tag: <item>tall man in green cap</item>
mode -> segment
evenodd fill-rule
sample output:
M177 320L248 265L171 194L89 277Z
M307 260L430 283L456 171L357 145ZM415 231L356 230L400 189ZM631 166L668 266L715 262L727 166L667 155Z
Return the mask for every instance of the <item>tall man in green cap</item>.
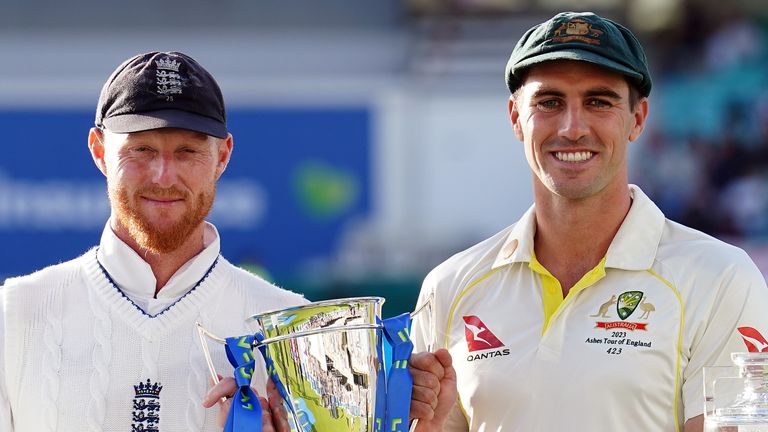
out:
M535 204L516 223L488 239L448 259L426 276L419 302L433 300L433 316L416 318L413 335L417 349L442 348L433 354L421 353L412 359L414 374L430 373L442 379L438 404L420 408L431 412L420 425L420 430L473 431L701 431L703 426L703 366L730 364L730 352L768 350L768 289L760 272L744 251L669 220L641 190L628 182L627 145L641 136L648 115L651 80L644 51L635 36L623 26L590 13L562 13L526 32L514 49L506 69L506 80L510 91L509 116L515 136L524 144L525 155L532 171Z

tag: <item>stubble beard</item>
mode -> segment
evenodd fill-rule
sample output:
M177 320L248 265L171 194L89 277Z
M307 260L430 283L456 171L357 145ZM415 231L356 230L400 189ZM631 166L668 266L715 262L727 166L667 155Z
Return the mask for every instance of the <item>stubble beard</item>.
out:
M200 192L194 200L190 199L190 194L173 187L169 188L149 187L142 188L130 195L126 189L117 185L109 185L108 190L110 202L118 224L126 228L132 239L143 249L153 254L167 254L179 249L189 238L195 229L202 224L212 208L216 188L214 182L209 188ZM183 198L186 206L186 210L178 221L169 226L161 227L152 223L141 213L138 203L142 194L146 194L153 197L172 198Z

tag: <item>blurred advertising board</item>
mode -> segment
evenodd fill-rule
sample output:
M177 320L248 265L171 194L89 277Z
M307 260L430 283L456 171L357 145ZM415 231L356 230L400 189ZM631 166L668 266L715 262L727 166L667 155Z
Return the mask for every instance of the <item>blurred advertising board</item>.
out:
M347 223L367 216L370 210L370 114L367 107L245 108L230 109L227 123L234 137L234 151L229 165L218 185L216 202L210 218L218 227L222 240L222 254L232 262L279 277L290 277L308 261L332 254ZM0 254L0 279L31 272L47 265L75 257L97 243L109 213L105 180L93 163L87 148L87 133L93 122L93 110L48 110L0 111L0 124L5 140L0 163L0 237L4 246Z

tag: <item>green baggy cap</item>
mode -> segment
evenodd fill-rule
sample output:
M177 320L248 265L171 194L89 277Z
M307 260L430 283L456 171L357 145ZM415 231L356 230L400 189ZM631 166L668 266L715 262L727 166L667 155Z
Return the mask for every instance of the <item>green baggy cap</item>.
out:
M642 96L649 96L652 84L646 57L641 44L631 31L619 24L590 12L582 13L564 12L556 15L549 20L533 27L525 33L514 48L506 67L506 80L509 90L513 92L522 85L523 72L526 68L539 63L555 60L573 60L589 62L620 73L630 78L636 85Z

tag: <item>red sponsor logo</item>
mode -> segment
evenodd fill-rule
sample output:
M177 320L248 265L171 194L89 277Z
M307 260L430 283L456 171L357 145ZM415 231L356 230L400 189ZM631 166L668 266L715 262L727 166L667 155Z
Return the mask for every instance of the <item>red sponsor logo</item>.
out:
M469 352L489 349L503 347L504 345L488 328L477 316L462 316L465 323L465 335L467 342Z
M639 323L631 322L619 321L617 322L596 322L596 328L602 328L607 330L616 328L620 328L632 331L637 330L647 330L647 323Z
M760 332L755 329L751 327L739 327L738 330L741 335L744 342L749 352L768 352L768 341L762 336Z

